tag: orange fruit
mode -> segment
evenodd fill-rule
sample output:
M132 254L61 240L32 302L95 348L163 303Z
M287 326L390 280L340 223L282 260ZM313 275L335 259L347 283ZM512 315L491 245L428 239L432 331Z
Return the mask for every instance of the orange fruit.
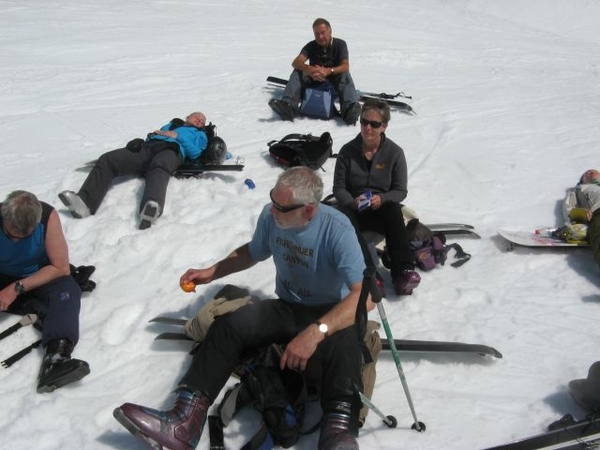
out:
M188 292L193 292L195 289L196 285L194 281L188 281L190 282L182 283L180 286L183 291Z

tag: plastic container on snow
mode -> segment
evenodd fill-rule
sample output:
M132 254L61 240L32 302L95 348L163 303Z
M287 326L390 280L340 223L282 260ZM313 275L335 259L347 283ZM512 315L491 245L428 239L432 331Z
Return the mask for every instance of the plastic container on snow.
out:
M556 228L539 228L534 231L534 234L541 237L553 237L556 230Z

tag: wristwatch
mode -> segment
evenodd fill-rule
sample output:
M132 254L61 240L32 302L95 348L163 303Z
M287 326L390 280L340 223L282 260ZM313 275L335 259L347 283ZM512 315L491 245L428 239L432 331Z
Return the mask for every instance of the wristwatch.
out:
M328 335L328 328L327 324L323 323L319 321L314 322L317 326L319 331L325 335L326 338Z
M25 289L23 284L20 280L15 282L14 288L17 294L18 295L23 294L25 291Z

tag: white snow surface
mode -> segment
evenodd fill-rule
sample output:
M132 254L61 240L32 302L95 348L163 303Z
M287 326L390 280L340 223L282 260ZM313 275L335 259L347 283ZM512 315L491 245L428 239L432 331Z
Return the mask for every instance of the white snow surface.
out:
M281 91L266 86L266 76L288 77L292 60L312 37L311 22L320 15L332 21L333 33L349 42L352 75L359 90L411 94L416 116L393 112L387 135L405 149L409 171L409 204L425 223L460 222L473 224L483 239L455 238L473 258L457 270L447 265L423 274L421 284L411 297L388 296L383 302L395 338L485 343L501 351L503 359L469 355L399 354L417 416L428 427L423 434L410 429L414 421L390 352L381 355L373 401L383 413L396 416L399 427L390 429L371 411L358 441L362 449L481 449L544 431L547 425L566 413L585 416L568 394L568 380L585 377L590 364L599 359L600 271L588 249L519 249L509 252L497 229L531 230L560 224L560 204L566 191L586 168L598 168L600 133L600 3L592 0L500 0L416 0L272 2L265 0L195 2L167 0L94 1L86 0L1 0L0 5L0 123L3 133L0 161L0 198L16 189L27 189L58 208L74 265L95 265L96 290L82 298L81 339L73 355L89 362L92 373L81 381L48 394L37 394L34 387L43 350L38 349L8 369L0 368L0 441L5 449L138 449L147 448L115 421L111 411L126 401L166 410L173 403L173 390L190 362L187 343L153 341L156 334L174 327L147 323L154 316L190 317L227 282L248 288L259 297L274 296L274 270L270 260L186 295L177 284L185 269L210 265L251 238L256 219L281 169L268 158L267 142L290 133L332 133L335 152L359 132L359 126L301 118L292 123L278 120L266 103ZM170 181L164 214L150 230L138 231L138 207L143 180L133 178L120 181L110 190L96 216L83 220L73 219L56 197L62 189L77 190L87 175L74 169L195 109L203 111L217 127L234 158L245 159L245 171L205 174L202 178ZM258 427L256 413L247 411L224 430L227 448L240 448ZM37 339L36 331L28 327L0 343L2 360ZM334 160L329 160L321 173L328 191L332 188ZM318 435L303 436L294 449L315 449ZM14 316L1 315L0 330L17 321ZM209 448L207 431L197 448ZM243 182L251 178L257 186L251 191Z

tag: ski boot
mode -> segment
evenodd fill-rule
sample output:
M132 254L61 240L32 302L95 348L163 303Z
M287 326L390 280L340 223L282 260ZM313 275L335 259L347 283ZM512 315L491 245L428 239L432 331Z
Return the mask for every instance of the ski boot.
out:
M89 208L77 193L69 190L66 190L58 194L58 196L61 201L69 210L74 218L85 218L91 215Z
M283 100L271 99L268 104L274 112L276 112L280 116L282 120L287 121L293 121L296 115L294 107L289 103Z
M75 345L67 339L58 339L50 341L46 347L46 353L43 359L38 379L37 393L46 393L51 392L58 388L81 379L90 373L90 369L87 362L80 360L71 358L71 354Z
M348 125L355 125L361 113L361 107L360 103L356 102L349 105L342 115L344 122Z
M421 278L417 272L413 270L404 270L401 275L397 277L394 281L394 285L395 289L397 295L411 295L414 288L415 288L419 285Z
M157 449L167 448L171 450L193 450L199 442L211 403L206 395L198 393L193 393L187 390L180 390L174 405L170 411L160 411L129 403L124 404L114 410L113 415L117 421L135 436Z
M600 360L592 364L589 369L587 379L578 379L570 381L568 385L571 396L577 404L588 411L595 413L600 412Z
M139 227L140 230L144 230L150 228L152 225L161 214L161 209L159 205L156 201L150 200L146 202L141 213L141 219Z
M320 435L318 445L318 450L360 450L356 439L357 431L356 427L352 425L351 403L346 402L331 402L327 408L323 416L320 429Z

